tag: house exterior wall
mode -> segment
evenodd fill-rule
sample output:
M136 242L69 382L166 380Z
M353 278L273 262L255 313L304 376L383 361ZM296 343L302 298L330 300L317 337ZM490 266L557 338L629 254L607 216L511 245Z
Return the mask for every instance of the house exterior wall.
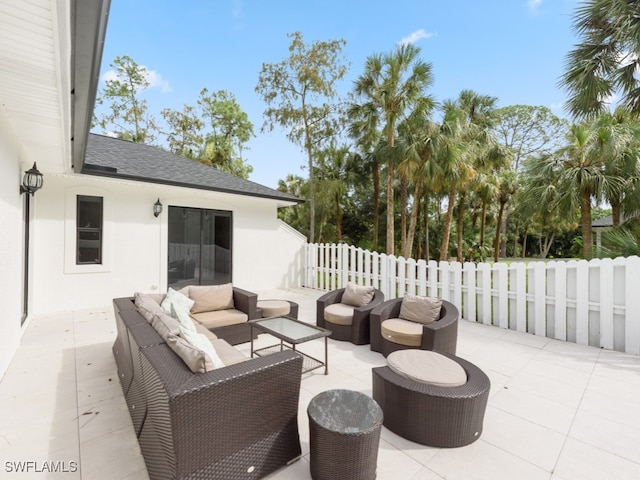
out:
M232 277L234 285L253 291L299 286L301 282L301 271L296 274L291 273L291 265L302 255L304 238L283 230L277 218L277 202L272 200L176 187L156 185L82 175L51 175L46 178L46 186L38 194L38 237L35 243L34 263L37 267L34 289L34 310L37 314L96 307L108 305L114 297L132 295L135 291L164 292L167 286L168 225L168 206L180 206L231 211L233 220L233 256ZM75 265L75 253L76 195L90 195L104 197L103 261L101 265ZM158 218L153 216L152 206L159 197L165 209Z
M0 253L0 290L3 296L2 311L0 318L0 379L6 370L18 346L23 330L21 323L22 314L23 254L23 215L24 197L18 193L24 167L21 161L22 156L17 138L13 134L13 130L9 122L4 109L0 106ZM33 201L31 208L35 208L37 201Z

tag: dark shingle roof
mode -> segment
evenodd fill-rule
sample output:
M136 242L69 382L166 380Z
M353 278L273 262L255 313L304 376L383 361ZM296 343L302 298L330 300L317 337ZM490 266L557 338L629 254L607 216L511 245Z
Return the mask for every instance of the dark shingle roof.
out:
M242 195L266 198L289 202L303 202L299 198L218 170L200 163L174 154L156 147L96 134L89 135L83 173L88 174L170 185Z

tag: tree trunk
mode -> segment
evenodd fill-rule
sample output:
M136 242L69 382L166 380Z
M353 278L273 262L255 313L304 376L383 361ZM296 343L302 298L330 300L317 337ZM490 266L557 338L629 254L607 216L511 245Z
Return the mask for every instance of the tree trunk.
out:
M342 241L342 210L340 207L340 201L339 197L336 197L335 202L336 225L337 241L340 242Z
M485 239L486 217L487 203L484 199L482 202L481 224L480 239L480 246L482 253L484 250ZM484 253L481 254L484 256Z
M612 225L615 227L620 225L621 221L621 206L619 201L617 200L612 200L611 202L612 214Z
M410 250L410 246L407 246L407 218L408 196L408 188L406 176L401 174L400 177L400 191L401 225L401 253L404 258L410 258L406 253L407 249Z
M528 231L529 227L527 226L526 225L523 237L522 256L522 258L525 258L526 256L527 242Z
M313 244L315 239L315 185L313 171L313 162L311 150L309 147L307 150L308 158L309 180L309 202L310 216L309 239L309 243Z
M499 261L500 247L500 240L501 228L496 228L496 233L494 241L494 261L497 262ZM498 218L496 224L497 226L501 225L503 213L504 213L504 207L506 202L501 201L500 204Z
M506 245L508 222L510 216L510 212L511 208L507 199L507 203L505 203L505 207L503 215L503 218L499 224L500 225L501 235L500 254L502 257L506 257Z
M392 160L388 160L387 165L387 186L386 191L387 195L386 230L386 251L387 255L395 255L395 243L394 220L394 192L393 183L394 179L393 162Z
M592 258L592 231L591 208L591 198L590 191L583 192L581 198L581 224L583 241L582 246L582 254L583 258L588 260Z
M453 214L456 192L456 188L454 185L450 190L449 195L447 211L444 228L443 235L440 252L440 261L446 261L448 258L449 240L452 222L453 218Z
M457 259L458 263L463 261L463 237L464 215L464 210L465 206L464 204L466 196L466 192L462 191L459 195L459 199L457 213Z
M429 199L428 195L425 195L425 252L425 260L430 260L430 251L429 230Z
M380 188L380 177L379 166L376 162L373 169L373 240L372 251L377 252L379 248L379 220Z
M415 235L417 223L418 214L420 206L421 190L421 181L418 179L416 179L413 196L414 200L412 207L409 223L409 227L407 237L407 247L406 251L403 251L403 256L406 258L410 258L412 254L413 246Z

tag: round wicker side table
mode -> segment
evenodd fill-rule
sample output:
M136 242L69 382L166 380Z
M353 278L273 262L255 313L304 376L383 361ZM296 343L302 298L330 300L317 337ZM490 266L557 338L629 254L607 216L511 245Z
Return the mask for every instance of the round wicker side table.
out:
M365 394L349 390L329 390L319 394L312 399L307 409L310 429L310 465L311 475L314 480L372 480L376 478L377 462L379 441L383 418L382 410L375 400Z

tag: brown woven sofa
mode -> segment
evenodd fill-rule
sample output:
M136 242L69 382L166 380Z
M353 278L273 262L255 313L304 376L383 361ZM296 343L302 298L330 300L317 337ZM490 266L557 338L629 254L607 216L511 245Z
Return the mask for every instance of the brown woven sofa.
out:
M231 364L203 373L194 373L167 344L156 330L137 310L133 298L120 298L113 301L117 331L113 351L121 384L150 479L259 479L297 459L301 454L297 419L302 365L302 358L290 350L259 358L234 360ZM217 339L216 348L221 354L232 355L235 349L222 339Z
M393 342L383 337L381 330L381 324L386 320L399 317L402 303L402 297L384 302L373 309L370 316L370 347L372 351L380 352L386 357L393 351L410 348L416 348L454 354L456 353L459 313L457 307L448 301L443 300L438 320L422 326L421 344L413 347Z

